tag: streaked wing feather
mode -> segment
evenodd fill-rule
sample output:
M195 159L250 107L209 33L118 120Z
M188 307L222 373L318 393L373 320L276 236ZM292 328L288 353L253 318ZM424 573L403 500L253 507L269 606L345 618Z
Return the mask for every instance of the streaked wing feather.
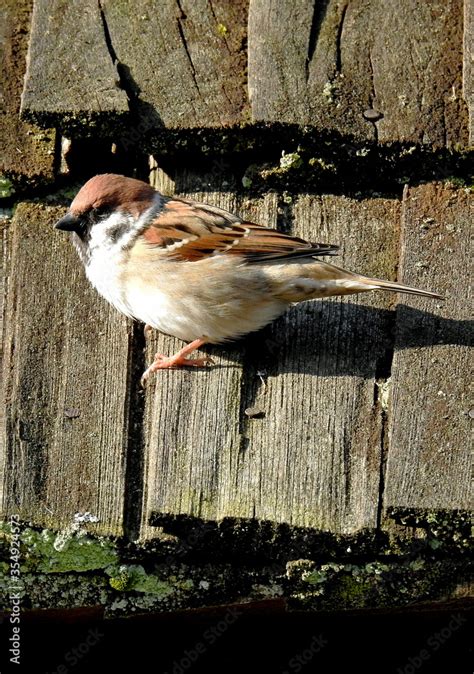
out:
M259 262L267 260L281 260L298 257L305 257L337 254L338 246L311 242L279 232L273 229L244 221L223 209L182 199L173 198L166 200L163 210L146 228L143 235L148 244L163 250L170 258L191 261L196 261L215 254L236 255L243 257L248 262Z

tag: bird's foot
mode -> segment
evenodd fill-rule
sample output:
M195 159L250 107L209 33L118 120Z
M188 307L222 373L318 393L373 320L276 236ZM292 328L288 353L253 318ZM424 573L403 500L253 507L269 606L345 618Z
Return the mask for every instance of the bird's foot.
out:
M184 347L177 353L169 357L162 354L156 354L154 362L150 365L141 377L141 386L145 387L147 380L152 373L160 369L168 369L184 367L202 367L206 365L213 364L214 361L208 356L199 358L192 359L186 357L207 342L202 339L197 339Z

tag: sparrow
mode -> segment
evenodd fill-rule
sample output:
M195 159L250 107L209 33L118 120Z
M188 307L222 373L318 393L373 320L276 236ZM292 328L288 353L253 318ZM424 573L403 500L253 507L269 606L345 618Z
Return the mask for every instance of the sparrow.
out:
M245 220L221 208L178 197L164 196L147 183L121 175L103 174L92 178L79 190L68 211L55 225L57 229L72 232L72 240L84 265L87 277L98 292L123 314L146 323L146 330L153 328L188 342L178 353L169 357L159 353L140 379L144 386L151 373L160 369L187 366L203 366L213 361L205 357L187 358L204 344L219 344L258 330L282 314L292 304L311 299L364 292L378 289L441 298L438 294L392 282L363 276L323 261L320 257L337 255L338 245L311 242Z

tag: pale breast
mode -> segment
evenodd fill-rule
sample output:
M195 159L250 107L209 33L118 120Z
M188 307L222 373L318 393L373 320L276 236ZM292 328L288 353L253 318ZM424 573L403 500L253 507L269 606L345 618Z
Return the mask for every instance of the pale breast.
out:
M124 291L123 274L123 270L125 266L125 253L117 251L113 256L108 250L104 255L99 247L92 254L86 267L86 274L89 280L99 293L119 311L130 317L134 317L130 307L127 303Z
M237 338L262 327L284 311L288 304L274 298L270 292L264 275L256 268L218 256L201 261L189 263L166 261L161 262L141 260L139 264L133 260L129 260L125 281L125 302L135 317L163 332L187 341L203 337L214 343Z

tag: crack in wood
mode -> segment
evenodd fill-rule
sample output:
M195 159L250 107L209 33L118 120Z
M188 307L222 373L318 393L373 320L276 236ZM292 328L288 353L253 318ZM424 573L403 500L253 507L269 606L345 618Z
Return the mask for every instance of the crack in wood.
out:
M382 529L386 476L387 459L390 446L389 439L389 415L383 400L383 387L387 385L390 380L395 352L395 348L397 317L397 312L395 308L387 316L387 341L384 352L376 363L374 383L374 406L381 416L380 445L379 488L378 494L376 524L377 531ZM406 185L403 192L401 216L397 230L398 240L396 266L394 272L395 279L397 279L402 246L404 207L407 192Z
M116 70L119 80L121 87L125 92L128 96L127 90L122 81L120 72L117 66L119 62L113 45L104 10L102 6L101 0L98 0L98 7L103 29L106 46L112 61L112 63Z
M341 46L344 23L348 7L348 4L345 4L342 8L340 21L339 24L336 39L335 67L336 73L340 73L342 69Z
M186 15L182 8L180 0L176 0L176 2L180 12L180 16L177 19L177 25L178 29L185 52L190 66L192 76L196 89L201 97L201 93L197 79L196 70L188 47L185 35L183 26L182 21L186 19Z
M369 103L370 107L372 107L376 98L374 71L372 56L370 49L369 50L369 59L370 71L371 89L371 93L369 97ZM372 123L374 130L374 139L376 144L378 144L378 133L377 120L367 120Z
M144 436L145 396L140 384L140 374L145 370L145 358L144 354L146 343L142 324L133 323L130 334L127 390L128 394L126 409L128 413L128 436L125 477L123 524L125 536L132 541L138 539L141 527L145 478L145 447Z
M307 55L305 63L306 82L308 82L310 65L312 61L323 21L326 13L329 0L321 0L318 2L314 2L313 8L313 12L310 30L308 44Z
M103 9L101 0L98 0L98 4L104 35L105 43L114 67L117 73L118 81L117 83L120 89L122 89L127 97L128 104L130 112L136 112L136 101L139 99L138 90L134 82L127 74L127 67L123 64L119 60L113 44L104 9Z
M380 450L379 483L376 522L376 528L381 531L382 525L386 476L386 470L389 447L389 439L388 435L389 421L388 413L383 398L384 393L383 390L390 378L393 359L394 357L394 330L389 330L391 336L391 340L383 356L378 362L376 366L374 385L374 403L375 409L380 415L381 420L380 439ZM395 327L396 316L395 312L390 322L393 327Z
M380 414L381 421L380 438L380 455L379 478L379 485L377 506L376 527L378 530L382 530L382 525L385 490L387 461L389 449L389 438L388 434L389 426L389 416L384 399L384 390L387 386L391 376L393 362L395 350L396 311L394 310L389 314L387 328L388 341L384 352L376 363L374 383L374 405L376 412Z

